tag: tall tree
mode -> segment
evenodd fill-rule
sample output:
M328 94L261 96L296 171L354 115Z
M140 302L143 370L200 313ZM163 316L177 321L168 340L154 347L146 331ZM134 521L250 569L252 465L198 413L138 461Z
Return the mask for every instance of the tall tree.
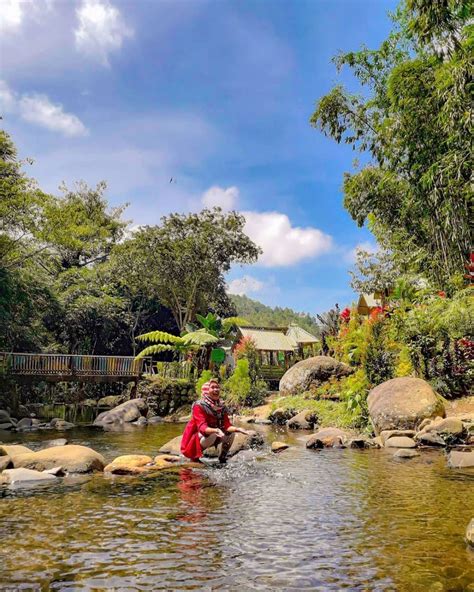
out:
M415 268L441 287L447 287L461 277L471 244L470 212L473 203L470 182L472 166L471 127L473 114L472 109L473 27L470 20L472 5L469 1L439 0L406 0L397 13L395 30L378 50L365 49L336 56L335 61L338 68L349 66L364 89L364 95L353 95L339 85L320 99L310 123L333 138L371 156L371 161L360 170L344 176L344 205L360 226L371 219L371 228L382 246L391 250L396 258L403 262L409 255Z

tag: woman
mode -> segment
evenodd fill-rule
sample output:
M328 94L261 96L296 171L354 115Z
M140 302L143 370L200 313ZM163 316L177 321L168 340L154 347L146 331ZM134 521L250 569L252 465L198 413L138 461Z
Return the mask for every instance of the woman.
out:
M198 462L203 455L203 451L212 446L217 446L222 443L219 459L219 463L225 463L227 454L232 444L235 433L249 434L246 430L233 426L230 421L224 404L220 397L220 387L217 380L212 379L202 386L201 394L202 398L193 404L192 416L184 431L181 444L181 451L186 457Z

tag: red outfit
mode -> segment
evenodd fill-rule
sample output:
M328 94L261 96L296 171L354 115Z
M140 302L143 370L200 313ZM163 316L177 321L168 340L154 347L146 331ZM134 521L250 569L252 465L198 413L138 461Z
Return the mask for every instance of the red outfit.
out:
M207 413L205 409L198 402L193 405L191 420L187 424L182 437L181 446L181 450L182 454L191 459L197 459L202 457L203 453L200 441L201 437L206 436L205 432L206 428L220 428L225 433L231 425L228 415L225 411L222 415L222 421L220 426L218 418L215 414Z

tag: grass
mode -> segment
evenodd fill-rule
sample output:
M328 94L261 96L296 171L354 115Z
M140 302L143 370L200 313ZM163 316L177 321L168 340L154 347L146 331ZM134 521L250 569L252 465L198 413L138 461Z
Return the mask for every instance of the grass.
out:
M348 410L346 403L342 402L327 400L317 400L308 398L303 394L294 396L282 397L275 399L272 403L272 411L278 408L288 409L292 409L297 412L302 411L307 409L315 412L318 418L318 424L323 427L353 428L359 426L360 416Z

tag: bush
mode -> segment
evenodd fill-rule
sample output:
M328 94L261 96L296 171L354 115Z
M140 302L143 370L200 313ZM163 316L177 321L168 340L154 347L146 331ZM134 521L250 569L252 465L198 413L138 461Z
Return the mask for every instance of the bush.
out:
M349 410L345 402L341 402L325 400L314 400L312 393L305 393L301 395L285 397L276 399L272 404L272 411L278 408L291 409L296 413L307 409L315 413L318 419L318 426L323 427L338 427L342 429L349 428L359 427L359 419L358 415Z
M196 383L196 392L199 397L201 394L201 390L203 385L210 380L213 376L212 372L209 370L203 370L197 382Z
M224 392L226 400L232 405L239 407L247 404L251 393L251 381L249 371L249 363L247 359L243 358L237 361L236 366L232 375L224 384Z

